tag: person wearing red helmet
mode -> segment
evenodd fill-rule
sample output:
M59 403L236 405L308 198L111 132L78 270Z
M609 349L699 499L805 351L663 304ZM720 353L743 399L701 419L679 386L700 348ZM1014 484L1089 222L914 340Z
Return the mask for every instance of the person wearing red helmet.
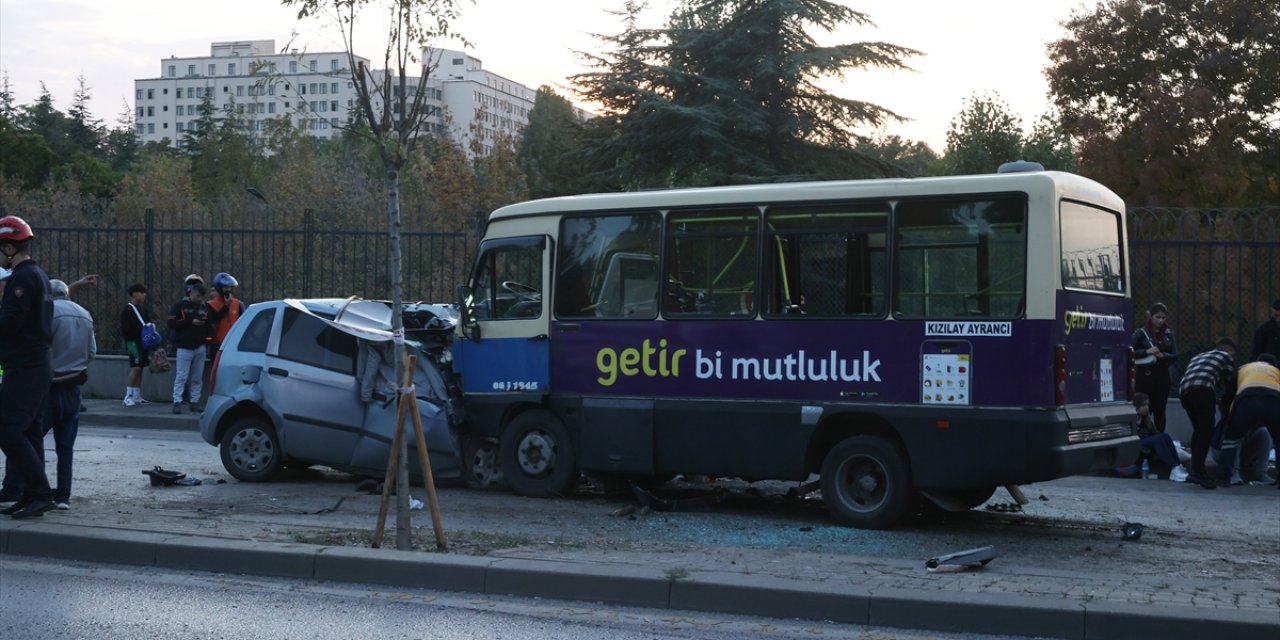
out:
M0 391L0 449L6 457L6 464L22 482L21 494L9 496L8 491L18 491L13 487L0 488L0 502L13 502L0 509L0 513L18 518L42 515L54 507L53 496L39 451L43 448L43 433L40 416L41 405L50 388L51 379L53 298L49 278L29 254L33 232L26 222L15 216L0 217L0 266L12 271L0 300L0 366L6 372Z

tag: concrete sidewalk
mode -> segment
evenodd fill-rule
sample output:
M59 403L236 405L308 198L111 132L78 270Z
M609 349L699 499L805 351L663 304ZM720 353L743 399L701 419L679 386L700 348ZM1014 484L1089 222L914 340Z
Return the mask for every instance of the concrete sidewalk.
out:
M83 398L82 403L84 410L81 415L81 422L110 427L198 431L199 415L190 413L172 414L172 404L159 402L131 407L123 406L121 399Z
M582 504L444 489L441 493L442 509L455 529L507 535L491 518L517 523L532 537L548 541L470 555L447 553L368 548L366 541L377 511L376 496L352 495L350 482L215 483L216 456L212 447L183 459L167 453L162 462L207 478L204 487L151 489L145 486L134 460L121 461L120 477L102 478L101 494L73 499L73 509L23 521L0 517L0 553L208 571L597 602L610 604L947 631L1063 638L1266 639L1280 638L1280 556L1271 554L1252 578L1172 579L1154 572L1136 574L1119 562L1113 573L1083 572L1016 562L1012 550L980 571L927 573L922 562L930 553L914 547L888 558L857 555L859 547L842 543L766 548L739 539L702 513L655 514L630 526L649 531L655 541L679 541L685 526L699 533L711 530L721 542L697 547L672 543L657 552L619 537L625 518L597 520L588 534L619 541L617 545L592 546L557 543L556 534ZM1267 511L1253 522L1276 523L1265 539L1269 549L1280 550L1280 500L1274 487L1208 492L1172 483L1080 478L1036 487L1053 497L1046 509L1110 490L1120 504L1137 491L1187 511L1169 515L1140 543L1154 555L1200 525L1191 516L1225 518L1243 508ZM86 421L95 425L194 431L197 417L172 414L167 404L125 408L116 400L87 400ZM784 518L786 528L821 537L841 528ZM1115 539L1115 532L1081 532L1081 542L1103 552L1101 539ZM763 513L737 518L763 532L776 525ZM910 545L921 537L907 530L890 534ZM468 504L484 502L484 514L467 513ZM394 546L394 531L389 531L383 545ZM418 511L419 528L430 521Z

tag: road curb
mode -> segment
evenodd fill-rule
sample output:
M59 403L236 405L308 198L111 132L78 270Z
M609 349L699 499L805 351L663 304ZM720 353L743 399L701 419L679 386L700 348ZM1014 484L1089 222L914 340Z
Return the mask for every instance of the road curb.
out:
M1088 640L1155 637L1165 640L1201 640L1206 637L1228 637L1234 640L1274 640L1280 633L1280 611L1250 611L1105 602L1079 602L1058 598L947 592L922 593L889 588L866 590L847 585L794 581L721 572L695 571L677 577L652 568L534 559L498 559L407 551L267 542L0 519L0 553L17 556L40 556L86 561L277 577L296 578L596 602L613 605L701 611L781 618L796 618L891 627Z
M90 410L80 414L81 423L89 422L96 427L152 429L195 432L199 430L199 418L190 414L174 415L157 414L153 412L103 411Z

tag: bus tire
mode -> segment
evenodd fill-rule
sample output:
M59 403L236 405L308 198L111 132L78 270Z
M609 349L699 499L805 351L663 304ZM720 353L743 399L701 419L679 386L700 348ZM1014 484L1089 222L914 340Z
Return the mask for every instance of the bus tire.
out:
M823 461L820 480L824 502L835 519L843 524L860 528L879 529L892 526L905 516L911 504L913 495L906 459L897 446L881 437L861 435L848 438L840 442L828 452Z
M552 413L543 409L534 409L518 415L502 433L498 450L503 475L509 487L518 494L533 497L569 496L578 479L574 448L564 424Z

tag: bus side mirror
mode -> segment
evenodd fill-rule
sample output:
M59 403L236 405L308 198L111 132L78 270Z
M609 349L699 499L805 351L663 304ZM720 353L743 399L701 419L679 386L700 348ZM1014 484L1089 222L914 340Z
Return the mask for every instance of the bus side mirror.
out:
M468 285L458 285L456 292L460 314L459 328L463 337L468 340L475 342L479 342L481 338L481 330L474 312L474 300L472 291Z

